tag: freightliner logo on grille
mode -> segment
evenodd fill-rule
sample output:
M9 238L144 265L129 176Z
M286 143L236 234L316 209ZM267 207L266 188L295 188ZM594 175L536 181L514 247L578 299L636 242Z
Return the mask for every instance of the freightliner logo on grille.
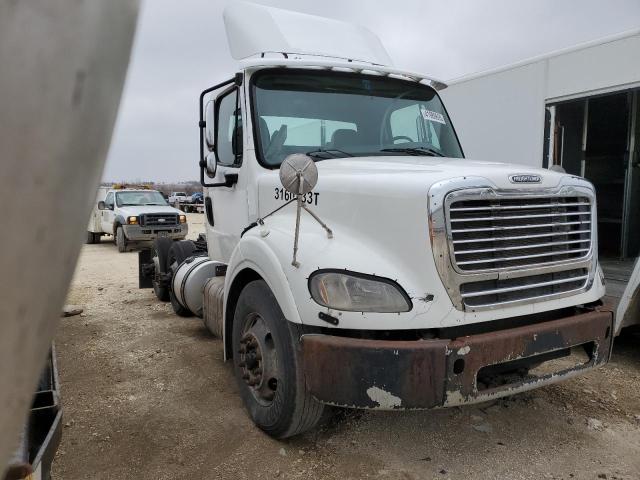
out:
M509 176L509 180L513 183L541 183L541 176L533 174L515 174Z

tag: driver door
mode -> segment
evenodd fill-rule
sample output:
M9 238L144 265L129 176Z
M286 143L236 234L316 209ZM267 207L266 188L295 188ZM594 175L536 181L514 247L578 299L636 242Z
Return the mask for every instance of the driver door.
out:
M109 192L104 200L105 204L105 209L101 211L101 227L103 232L111 234L113 233L113 224L115 215L114 210L115 200L115 196L114 192Z
M228 263L232 253L239 241L241 233L249 225L247 190L248 174L247 167L243 165L243 132L242 97L240 89L235 86L221 93L217 98L215 104L215 154L217 158L216 174L213 180L216 183L224 183L227 175L238 175L237 182L229 187L225 186L207 187L204 192L211 199L212 218L208 218L207 227L207 235L209 251L212 259Z

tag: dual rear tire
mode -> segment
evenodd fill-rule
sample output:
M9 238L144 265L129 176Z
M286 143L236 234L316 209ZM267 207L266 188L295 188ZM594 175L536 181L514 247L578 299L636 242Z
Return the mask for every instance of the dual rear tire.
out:
M165 302L170 301L170 288L165 279L167 271L167 259L169 250L174 242L168 238L158 238L154 240L152 247L152 257L154 258L155 270L152 281L153 289L156 296L159 300Z
M93 244L100 243L101 235L101 234L88 231L87 232L87 238L85 243L88 244Z
M174 242L168 250L166 265L166 271L175 274L181 263L189 257L192 256L196 249L194 242L187 240ZM174 282L170 282L169 293L170 302L174 311L178 316L187 317L193 316L193 313L179 303L171 286Z
M157 298L162 301L170 301L173 309L176 314L180 316L187 317L193 316L193 313L178 302L171 286L171 279L181 263L189 257L192 256L196 249L195 243L187 240L179 241L174 241L168 238L157 238L153 244L153 254L156 272L152 281L154 292Z

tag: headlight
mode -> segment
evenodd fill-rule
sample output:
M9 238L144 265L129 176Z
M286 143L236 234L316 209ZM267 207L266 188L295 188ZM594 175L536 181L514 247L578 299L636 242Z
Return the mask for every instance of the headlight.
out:
M127 224L134 225L138 224L138 217L136 216L129 216L127 219Z
M187 222L187 218L186 215L180 215L179 218L179 222L182 223L182 224Z
M335 310L384 313L395 312L405 312L411 310L411 302L407 294L394 282L388 279L351 272L325 271L313 273L309 279L309 289L313 299L321 305Z

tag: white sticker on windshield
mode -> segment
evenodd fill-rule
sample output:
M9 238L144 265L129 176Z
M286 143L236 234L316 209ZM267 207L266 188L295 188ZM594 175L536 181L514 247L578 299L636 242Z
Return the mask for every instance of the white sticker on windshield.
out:
M425 120L437 122L442 124L446 124L445 120L443 115L437 112L431 111L424 108L421 108L421 113L423 117Z

